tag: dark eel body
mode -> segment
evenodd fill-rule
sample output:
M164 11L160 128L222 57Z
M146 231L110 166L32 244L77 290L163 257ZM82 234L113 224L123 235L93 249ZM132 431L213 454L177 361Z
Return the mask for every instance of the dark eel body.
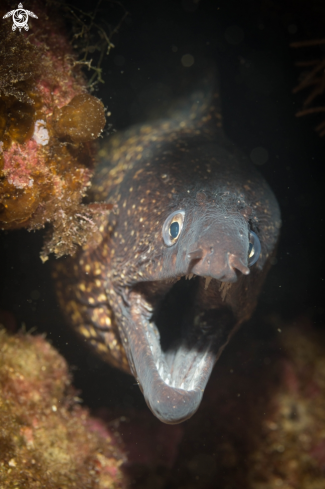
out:
M212 369L223 349L240 324L251 316L278 240L280 224L280 213L276 199L264 179L255 169L226 139L222 130L218 94L214 95L208 109L198 94L193 94L187 112L152 124L139 126L112 137L100 153L101 161L94 180L93 189L95 201L113 203L116 209L99 220L100 241L80 249L76 257L60 259L54 272L59 300L70 322L110 363L134 375L151 410L164 423L177 423L189 418L198 408Z

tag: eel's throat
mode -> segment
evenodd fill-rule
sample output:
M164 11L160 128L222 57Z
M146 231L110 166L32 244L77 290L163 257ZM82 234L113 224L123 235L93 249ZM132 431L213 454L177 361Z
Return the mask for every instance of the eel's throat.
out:
M227 343L234 328L234 318L231 312L224 308L205 311L191 310L189 314L184 318L181 338L165 351L162 350L159 331L152 319L152 310L141 294L135 292L130 295L131 305L131 323L125 332L128 344L126 349L131 367L150 409L161 421L170 424L177 424L191 417L199 407L204 391L214 365Z

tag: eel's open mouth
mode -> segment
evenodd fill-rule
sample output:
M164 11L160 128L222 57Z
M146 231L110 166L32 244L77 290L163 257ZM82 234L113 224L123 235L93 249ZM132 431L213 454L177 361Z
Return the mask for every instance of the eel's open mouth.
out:
M226 306L224 299L230 283L204 277L195 276L189 282L184 276L173 284L166 282L148 282L135 285L130 294L132 325L126 333L127 337L129 362L142 390L148 406L161 421L171 424L179 423L191 417L199 407L205 388L214 365L228 341L236 325L236 319L230 307Z

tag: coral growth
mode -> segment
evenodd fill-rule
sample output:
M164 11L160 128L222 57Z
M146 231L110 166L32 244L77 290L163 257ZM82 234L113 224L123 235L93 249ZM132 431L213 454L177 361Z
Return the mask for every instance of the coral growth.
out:
M67 105L56 111L56 118L54 128L58 137L66 139L66 140L70 138L73 142L80 143L90 141L99 137L105 124L104 108L102 102L92 95L86 94L82 94L74 97Z
M53 489L118 489L126 486L126 478L122 473L120 467L125 458L120 449L115 435L105 427L101 421L90 417L86 409L81 408L70 385L70 378L65 361L41 336L22 335L8 336L4 330L0 331L0 488L7 489L15 487L30 489L42 488Z
M31 23L28 34L11 31L10 19L3 22L0 33L0 228L8 230L26 226L29 230L43 227L49 221L54 225L54 234L45 247L43 258L52 250L59 256L65 253L73 253L77 244L82 244L93 229L85 219L81 225L83 232L78 234L80 220L76 214L84 214L85 210L80 202L90 184L94 161L95 147L93 142L101 133L105 124L105 113L103 104L96 98L86 93L86 83L77 63L56 11L49 12L39 1L29 6L39 17ZM62 227L62 216L67 216L67 227ZM2 6L0 13L1 18L6 11Z

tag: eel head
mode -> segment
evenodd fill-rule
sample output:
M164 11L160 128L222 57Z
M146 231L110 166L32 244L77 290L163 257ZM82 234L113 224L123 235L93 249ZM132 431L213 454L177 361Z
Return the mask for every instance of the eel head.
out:
M186 206L166 212L157 228L154 240L142 248L132 273L126 272L124 276L137 277L125 287L120 286L122 321L120 332L131 370L137 380L149 407L161 421L171 424L179 423L191 417L199 407L205 388L214 365L231 336L241 323L249 317L255 305L256 294L250 290L255 273L260 271L261 256L258 264L261 248L259 237L250 229L248 221L236 210L229 211L215 206L201 205L198 193L197 205L186 208Z

